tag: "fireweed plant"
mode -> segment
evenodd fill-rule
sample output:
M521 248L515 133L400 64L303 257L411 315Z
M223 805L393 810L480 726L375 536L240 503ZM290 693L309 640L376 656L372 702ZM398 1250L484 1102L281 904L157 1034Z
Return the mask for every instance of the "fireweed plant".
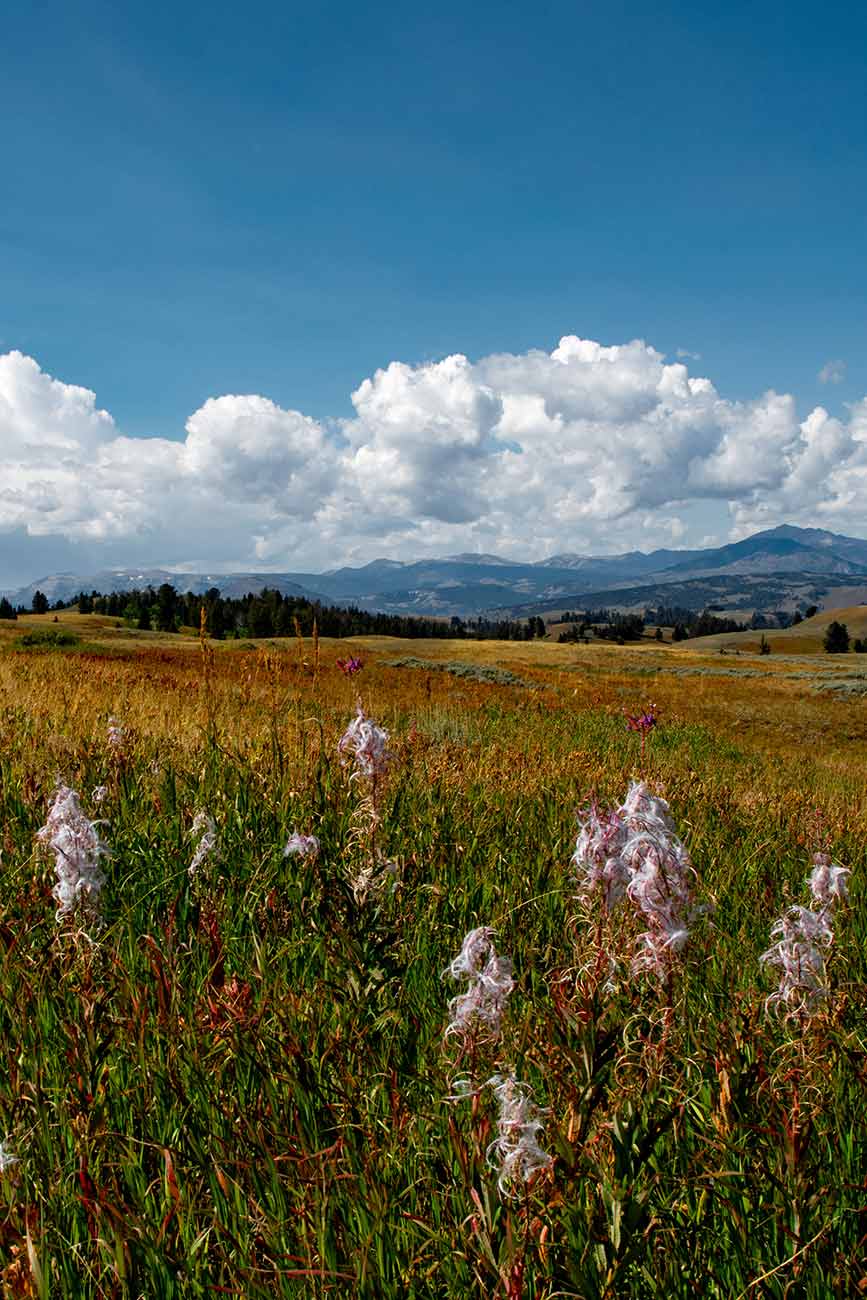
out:
M444 975L455 981L466 981L466 989L449 1001L449 1021L445 1030L445 1037L456 1036L465 1041L475 1031L479 1031L484 1039L496 1042L501 1032L501 1022L507 999L515 986L511 959L497 955L493 941L495 931L487 925L470 931L465 937L460 951L449 965Z
M61 783L55 791L45 824L37 833L37 838L50 849L54 856L56 881L52 893L57 905L57 922L73 917L79 918L85 926L98 927L101 922L101 894L106 880L100 861L109 855L109 850L99 836L97 824L86 817L81 809L78 793Z
M216 861L219 851L216 823L211 815L204 810L199 810L195 815L191 828L191 836L198 841L188 867L188 873L191 879L195 878L206 863Z
M659 710L657 704L649 704L634 715L626 713L626 725L628 730L638 734L640 738L640 764L643 772L644 765L646 742L649 735L658 724L659 720Z
M457 1101L472 1097L475 1116L477 1100L484 1088L491 1088L498 1105L498 1137L487 1147L487 1161L497 1172L497 1184L501 1195L512 1196L539 1171L552 1167L552 1157L540 1148L539 1135L543 1127L542 1113L533 1100L530 1088L516 1079L514 1073L493 1075L480 1087L475 1084L474 1078L478 1049L484 1044L496 1044L501 1037L503 1016L507 1000L515 987L511 959L497 954L493 941L495 932L490 926L483 926L470 931L465 937L460 951L449 964L444 975L453 980L466 982L466 989L449 1001L448 1008L450 1018L444 1032L444 1038L457 1037L461 1044L461 1056L468 1052L470 1073L455 1080L447 1100Z
M645 928L637 937L630 967L633 975L650 974L663 983L670 979L675 963L689 937L691 923L699 911L691 895L695 873L688 853L677 835L667 802L652 793L643 781L632 782L623 804L615 810L601 811L595 804L583 815L572 860L577 876L579 898L589 911L596 905L609 915L622 900L628 902Z
M299 833L296 828L288 839L283 851L283 857L287 858L297 855L303 858L316 858L320 852L320 841L316 835Z
M395 887L399 874L397 864L385 858L378 843L378 834L382 821L382 801L386 780L395 756L389 748L389 733L367 716L359 699L355 715L338 742L338 754L343 765L351 768L350 781L360 784L365 791L355 807L350 845L364 846L364 858L350 876L349 883L355 902L361 906L371 898L380 897L389 879Z
M826 964L827 956L834 939L833 919L836 906L848 898L847 877L851 874L850 870L832 862L831 855L818 851L813 857L813 867L808 883L814 905L812 909L799 905L792 905L771 927L771 938L777 941L761 955L761 962L780 971L779 988L768 997L766 1004L786 1018L801 1022L812 1015L830 995Z
M337 757L347 718L347 681L333 663L348 645L324 639L319 683L291 648L211 642L207 679L192 639L111 634L106 653L26 655L0 625L0 1018L2 1023L0 1293L11 1298L210 1300L216 1295L314 1300L480 1297L492 1300L834 1300L867 1292L864 1192L867 1092L867 926L864 913L867 723L849 700L812 690L820 665L741 660L714 677L709 656L610 647L425 642L426 657L508 667L523 686L387 665L418 646L356 641L382 741L357 723ZM359 804L372 797L368 758L385 750L397 756L377 778L378 846L401 863L401 884L359 904L349 881L370 861L370 835L355 840ZM631 788L640 734L625 730L622 711L651 664L666 722L646 743L653 770ZM185 870L200 842L219 828L220 872ZM124 763L110 761L104 724L115 709L127 733ZM595 978L579 972L598 935L616 967ZM65 942L99 908L98 948ZM801 894L817 802L826 833ZM290 831L305 843L314 829L322 851L283 853ZM695 922L695 906L716 897L713 930ZM101 806L82 794L103 784L110 792Z

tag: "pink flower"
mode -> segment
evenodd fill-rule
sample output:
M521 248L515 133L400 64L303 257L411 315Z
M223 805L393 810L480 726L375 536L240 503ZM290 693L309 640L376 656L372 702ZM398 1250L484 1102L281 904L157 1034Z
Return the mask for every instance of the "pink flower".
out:
M657 725L658 721L657 705L651 704L641 713L635 716L626 714L626 721L627 729L640 733L644 736Z

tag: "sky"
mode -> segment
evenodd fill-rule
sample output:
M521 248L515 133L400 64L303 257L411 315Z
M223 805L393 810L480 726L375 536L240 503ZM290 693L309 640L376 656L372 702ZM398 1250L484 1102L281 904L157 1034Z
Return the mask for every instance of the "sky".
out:
M146 563L193 569L321 570L346 562L485 551L521 558L721 541L785 521L867 536L867 171L863 163L867 132L867 11L853 5L568 3L365 3L132 4L36 1L5 13L0 68L0 585L23 583L50 571Z

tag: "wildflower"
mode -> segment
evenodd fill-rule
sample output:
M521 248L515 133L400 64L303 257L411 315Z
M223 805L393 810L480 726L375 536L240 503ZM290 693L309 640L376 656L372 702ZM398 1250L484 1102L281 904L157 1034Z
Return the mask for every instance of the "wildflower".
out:
M837 902L846 900L849 869L833 864L829 854L821 852L814 855L809 887L813 899L819 906L817 911L798 905L792 906L772 925L771 938L777 940L760 958L760 962L779 969L780 979L777 991L769 996L765 1005L784 1009L784 1014L790 1017L810 1016L829 995L826 967L826 953L833 942L833 912Z
M811 1015L828 995L824 949L830 945L834 935L824 915L800 906L793 906L772 925L771 938L778 941L759 957L761 962L780 969L779 989L766 1000L766 1006L783 1007L787 1015Z
M351 656L346 659L337 659L336 665L346 678L351 678L363 668L363 661L355 656Z
M634 716L626 713L626 723L627 729L640 734L640 751L643 760L647 737L658 722L658 712L656 704L651 704L640 713Z
M362 907L369 897L377 898L385 892L386 882L390 881L389 893L394 894L400 882L398 863L383 858L377 854L374 862L365 864L349 881L355 903Z
M10 1149L7 1145L7 1140L0 1140L0 1175L5 1174L10 1167L18 1162L18 1158Z
M117 718L113 717L108 718L107 731L107 740L110 747L117 753L123 750L126 738L126 730Z
M572 861L575 867L583 870L579 893L586 902L597 889L602 889L606 911L610 911L623 896L629 881L629 871L621 856L627 833L625 824L617 812L601 812L595 802L585 814L585 820L580 828Z
M657 705L651 704L641 713L634 716L627 713L626 718L627 729L640 733L643 737L657 725L658 721Z
M828 909L838 901L848 901L848 883L846 879L851 873L849 869L833 864L829 853L815 853L813 860L814 866L809 879L809 888L814 899L824 909Z
M93 790L91 796L92 802L97 805L98 805L104 802L108 796L109 792L108 787L104 785L98 785Z
M356 773L364 776L375 782L385 775L392 756L387 746L389 737L387 732L366 716L359 703L356 716L349 725L338 743L338 750L344 761L349 761L347 756L351 754L351 761L355 764Z
M303 857L317 857L320 851L320 841L315 835L304 835L295 830L288 840L283 852L284 858L296 855Z
M465 992L450 1000L449 1005L450 1020L445 1032L446 1037L455 1034L466 1035L474 1022L480 1022L486 1026L492 1039L499 1037L501 1018L509 995L515 986L511 960L497 955L492 941L494 932L491 927L484 926L473 930L466 935L460 952L449 965L445 974L454 979L466 979L470 982Z
M511 1074L505 1077L496 1074L489 1080L499 1104L498 1137L490 1144L486 1157L492 1166L499 1168L498 1185L501 1194L508 1196L516 1193L518 1183L527 1183L538 1171L552 1167L553 1157L540 1146L539 1135L544 1126L541 1116L546 1113L535 1104L530 1088Z
M688 853L677 836L667 801L652 794L645 782L632 782L624 802L616 811L602 813L594 803L579 830L573 864L584 870L579 892L586 903L600 890L608 912L625 896L647 923L647 929L639 936L632 966L633 973L650 972L663 979L669 971L672 957L681 951L688 938L690 920L694 913L689 878L694 874Z
M48 844L55 856L55 873L58 879L51 893L58 903L57 920L61 920L79 908L92 920L98 919L100 894L106 879L100 867L100 859L110 852L100 839L96 824L84 816L76 792L62 784L57 787L45 824L37 833L37 838Z
M191 878L195 876L202 865L216 853L217 845L216 825L212 817L204 811L198 811L192 825L192 834L200 836L194 855L188 867L188 872Z

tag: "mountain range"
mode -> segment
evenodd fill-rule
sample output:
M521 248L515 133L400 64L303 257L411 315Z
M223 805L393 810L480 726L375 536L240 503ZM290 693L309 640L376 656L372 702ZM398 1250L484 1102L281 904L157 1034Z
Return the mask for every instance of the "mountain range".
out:
M442 617L544 613L571 608L606 607L627 610L663 604L699 609L713 602L732 610L793 608L800 603L814 603L830 608L867 600L867 541L819 529L784 525L714 549L634 551L607 556L562 553L537 562L523 563L485 554L462 554L426 561L375 560L361 567L344 567L321 573L180 573L161 568L112 569L89 574L57 573L5 594L15 603L29 607L38 589L52 601L69 599L81 591L122 591L169 582L180 590L200 594L215 586L226 596L236 597L271 586L288 595L388 612Z

